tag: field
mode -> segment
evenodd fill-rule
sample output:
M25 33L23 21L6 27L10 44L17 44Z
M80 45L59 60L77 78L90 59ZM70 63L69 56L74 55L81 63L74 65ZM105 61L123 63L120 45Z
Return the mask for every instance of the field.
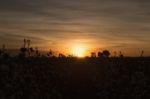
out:
M0 61L0 99L88 99L119 99L117 98L124 99L143 99L146 97L150 97L150 57L144 58L110 58L106 59L94 58L86 58L82 59L78 58L53 58L41 57L25 58L11 57L5 59L1 58Z

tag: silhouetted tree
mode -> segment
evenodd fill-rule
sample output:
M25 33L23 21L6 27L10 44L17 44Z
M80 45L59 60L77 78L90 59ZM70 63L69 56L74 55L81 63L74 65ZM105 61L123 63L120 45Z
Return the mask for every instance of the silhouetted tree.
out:
M30 56L30 47L31 41L29 40L27 40L27 46L28 52L28 56Z
M103 57L103 53L102 52L98 52L98 57L102 58Z
M108 57L110 56L110 52L108 50L104 50L103 53L103 57L109 58Z
M26 47L27 40L25 39L24 38L24 43L23 47L20 48L20 49L19 57L23 58L21 57L26 57L26 52L27 54L28 50Z
M60 53L59 52L59 57L62 58L66 57L65 56L64 54Z
M96 57L96 53L95 52L91 52L91 56L92 58Z

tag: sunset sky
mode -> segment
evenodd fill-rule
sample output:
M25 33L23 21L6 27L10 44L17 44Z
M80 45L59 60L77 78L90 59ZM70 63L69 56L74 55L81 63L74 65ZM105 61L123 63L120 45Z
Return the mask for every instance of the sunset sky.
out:
M42 50L47 50L51 49L59 52L66 53L70 53L72 48L77 45L81 45L86 48L86 53L90 53L92 51L96 51L106 49L110 50L111 52L116 51L122 51L126 55L136 56L140 55L140 51L143 50L145 51L144 55L150 55L150 0L0 0L0 44L6 44L6 47L10 49L15 49L21 47L23 44L23 38L31 39L33 47L38 47Z

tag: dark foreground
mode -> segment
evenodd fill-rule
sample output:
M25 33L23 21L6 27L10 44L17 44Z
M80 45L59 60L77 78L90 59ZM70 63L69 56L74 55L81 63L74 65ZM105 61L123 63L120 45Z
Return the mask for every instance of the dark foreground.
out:
M12 58L5 59L0 59L0 99L116 99L143 99L147 97L150 98L150 58L125 58L121 59L117 58L106 59L92 58L83 59L67 58L30 58L26 59Z

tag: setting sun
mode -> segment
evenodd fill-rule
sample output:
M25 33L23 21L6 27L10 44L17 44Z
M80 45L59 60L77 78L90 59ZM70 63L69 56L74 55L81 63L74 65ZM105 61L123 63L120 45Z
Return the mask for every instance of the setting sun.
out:
M79 57L84 57L86 52L86 50L85 46L81 45L74 45L72 49L73 55Z

